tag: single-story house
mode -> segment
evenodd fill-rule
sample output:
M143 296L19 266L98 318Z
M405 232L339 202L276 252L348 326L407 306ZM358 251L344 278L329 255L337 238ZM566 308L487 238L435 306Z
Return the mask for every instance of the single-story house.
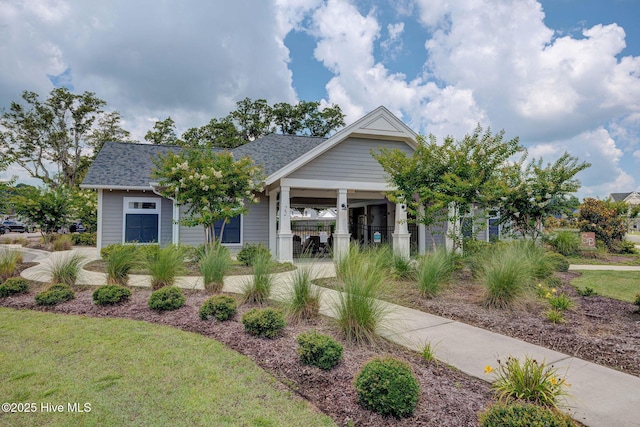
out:
M611 193L608 200L615 202L625 202L630 208L635 206L640 205L640 192L635 192L617 193ZM640 230L640 218L628 218L628 232L635 232Z
M339 255L347 248L351 239L370 242L390 240L395 252L408 257L411 250L423 253L432 241L424 226L408 224L405 205L392 203L384 196L391 188L380 165L370 153L383 147L395 148L411 154L417 146L417 134L385 108L381 106L330 137L324 138L271 134L231 150L236 159L248 155L265 169L266 179L263 193L259 194L259 204L250 205L247 214L236 217L224 227L224 243L233 248L244 244L263 242L278 261L291 261L300 241L292 230L291 210L307 208L323 209L332 208L336 211L335 225L331 231L333 251ZM98 191L97 249L110 244L126 242L197 245L204 242L204 229L197 227L187 227L178 223L185 208L156 193L151 175L154 157L169 151L178 152L181 147L131 143L110 143L103 145L80 187ZM444 244L442 234L437 234L438 244Z

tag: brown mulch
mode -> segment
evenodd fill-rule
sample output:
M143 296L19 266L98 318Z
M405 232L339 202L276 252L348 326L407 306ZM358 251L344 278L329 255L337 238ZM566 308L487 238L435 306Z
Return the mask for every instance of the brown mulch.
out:
M630 374L640 377L640 314L634 304L599 296L580 296L574 287L569 284L571 280L581 274L576 272L555 273L562 280L562 284L556 291L565 293L576 303L573 308L565 312L566 323L554 324L546 320L545 313L549 305L539 299L531 299L509 310L488 309L482 306L482 288L473 284L471 279L458 278L460 284L453 286L443 294L431 300L417 297L411 298L408 305L430 313L456 320L545 347Z
M247 356L321 411L330 416L339 426L478 426L477 415L493 401L493 394L487 382L466 375L444 365L427 362L418 355L382 340L374 346L352 345L340 340L340 335L326 318L320 318L311 323L288 324L281 336L273 340L253 337L245 333L240 320L242 313L252 307L243 304L234 318L226 322L201 321L197 315L200 305L209 295L203 291L185 291L187 302L185 306L172 312L158 313L149 309L147 305L151 291L147 289L135 289L131 300L125 304L107 307L96 306L92 301L93 287L76 287L76 299L51 308L45 308L34 305L34 295L46 286L32 283L30 293L0 299L0 305L7 307L95 317L117 317L144 321L166 325L208 336ZM364 364L371 358L388 355L402 359L410 364L420 384L421 398L414 415L405 419L385 417L363 408L358 404L352 380ZM344 345L343 360L329 372L301 364L296 352L297 347L296 336L310 328L337 338Z

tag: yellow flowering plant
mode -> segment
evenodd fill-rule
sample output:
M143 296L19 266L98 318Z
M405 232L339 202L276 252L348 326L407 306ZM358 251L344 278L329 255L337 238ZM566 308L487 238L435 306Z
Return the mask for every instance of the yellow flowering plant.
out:
M557 407L559 397L566 394L565 387L569 386L564 377L559 375L556 368L547 365L527 356L523 362L511 356L504 362L498 360L498 365L496 369L489 365L485 367L485 374L493 374L496 378L492 385L499 400L521 400L549 407Z

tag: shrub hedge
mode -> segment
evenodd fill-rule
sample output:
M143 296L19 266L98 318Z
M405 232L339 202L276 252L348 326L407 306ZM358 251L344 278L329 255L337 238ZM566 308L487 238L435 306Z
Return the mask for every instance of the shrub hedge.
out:
M24 279L18 277L14 277L6 280L0 287L0 298L6 297L17 294L24 293L28 292L28 282Z
M95 290L92 296L94 302L98 305L111 305L126 301L131 297L132 293L129 289L123 286L112 284L102 286Z
M237 310L237 302L233 297L225 295L216 295L206 300L202 305L199 311L199 317L203 320L210 320L212 317L219 321L223 321L227 320L235 314Z
M298 350L302 363L320 368L324 370L329 370L339 363L342 357L343 347L330 336L320 334L315 331L304 333L297 336L296 339L299 345Z
M533 426L554 427L572 427L576 425L571 419L555 410L530 404L517 403L505 404L499 403L492 406L479 415L480 427L529 427Z
M152 310L161 311L169 311L177 309L185 305L186 299L179 288L175 286L166 286L157 290L152 293L149 302L149 306Z
M271 308L257 309L259 308L253 308L245 313L242 317L242 321L245 330L252 335L272 339L276 337L285 326L284 316L281 311Z
M71 300L75 298L75 294L69 285L63 284L54 284L44 291L40 293L35 296L35 300L38 305L52 306L64 302Z

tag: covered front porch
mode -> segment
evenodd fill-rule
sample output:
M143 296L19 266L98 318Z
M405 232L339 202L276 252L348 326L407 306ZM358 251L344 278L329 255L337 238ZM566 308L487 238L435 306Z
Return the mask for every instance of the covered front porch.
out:
M385 193L390 188L384 183L319 181L296 179L283 179L268 190L269 198L269 248L279 262L292 262L294 257L309 251L333 254L333 258L339 258L346 252L352 240L365 244L391 243L394 253L405 258L410 258L412 242L419 253L425 253L424 225L412 226L414 234L410 233L405 204L393 204L385 198ZM336 214L335 221L316 226L315 232L309 227L299 227L292 223L292 210L305 208L332 209ZM391 229L391 236L386 232Z

